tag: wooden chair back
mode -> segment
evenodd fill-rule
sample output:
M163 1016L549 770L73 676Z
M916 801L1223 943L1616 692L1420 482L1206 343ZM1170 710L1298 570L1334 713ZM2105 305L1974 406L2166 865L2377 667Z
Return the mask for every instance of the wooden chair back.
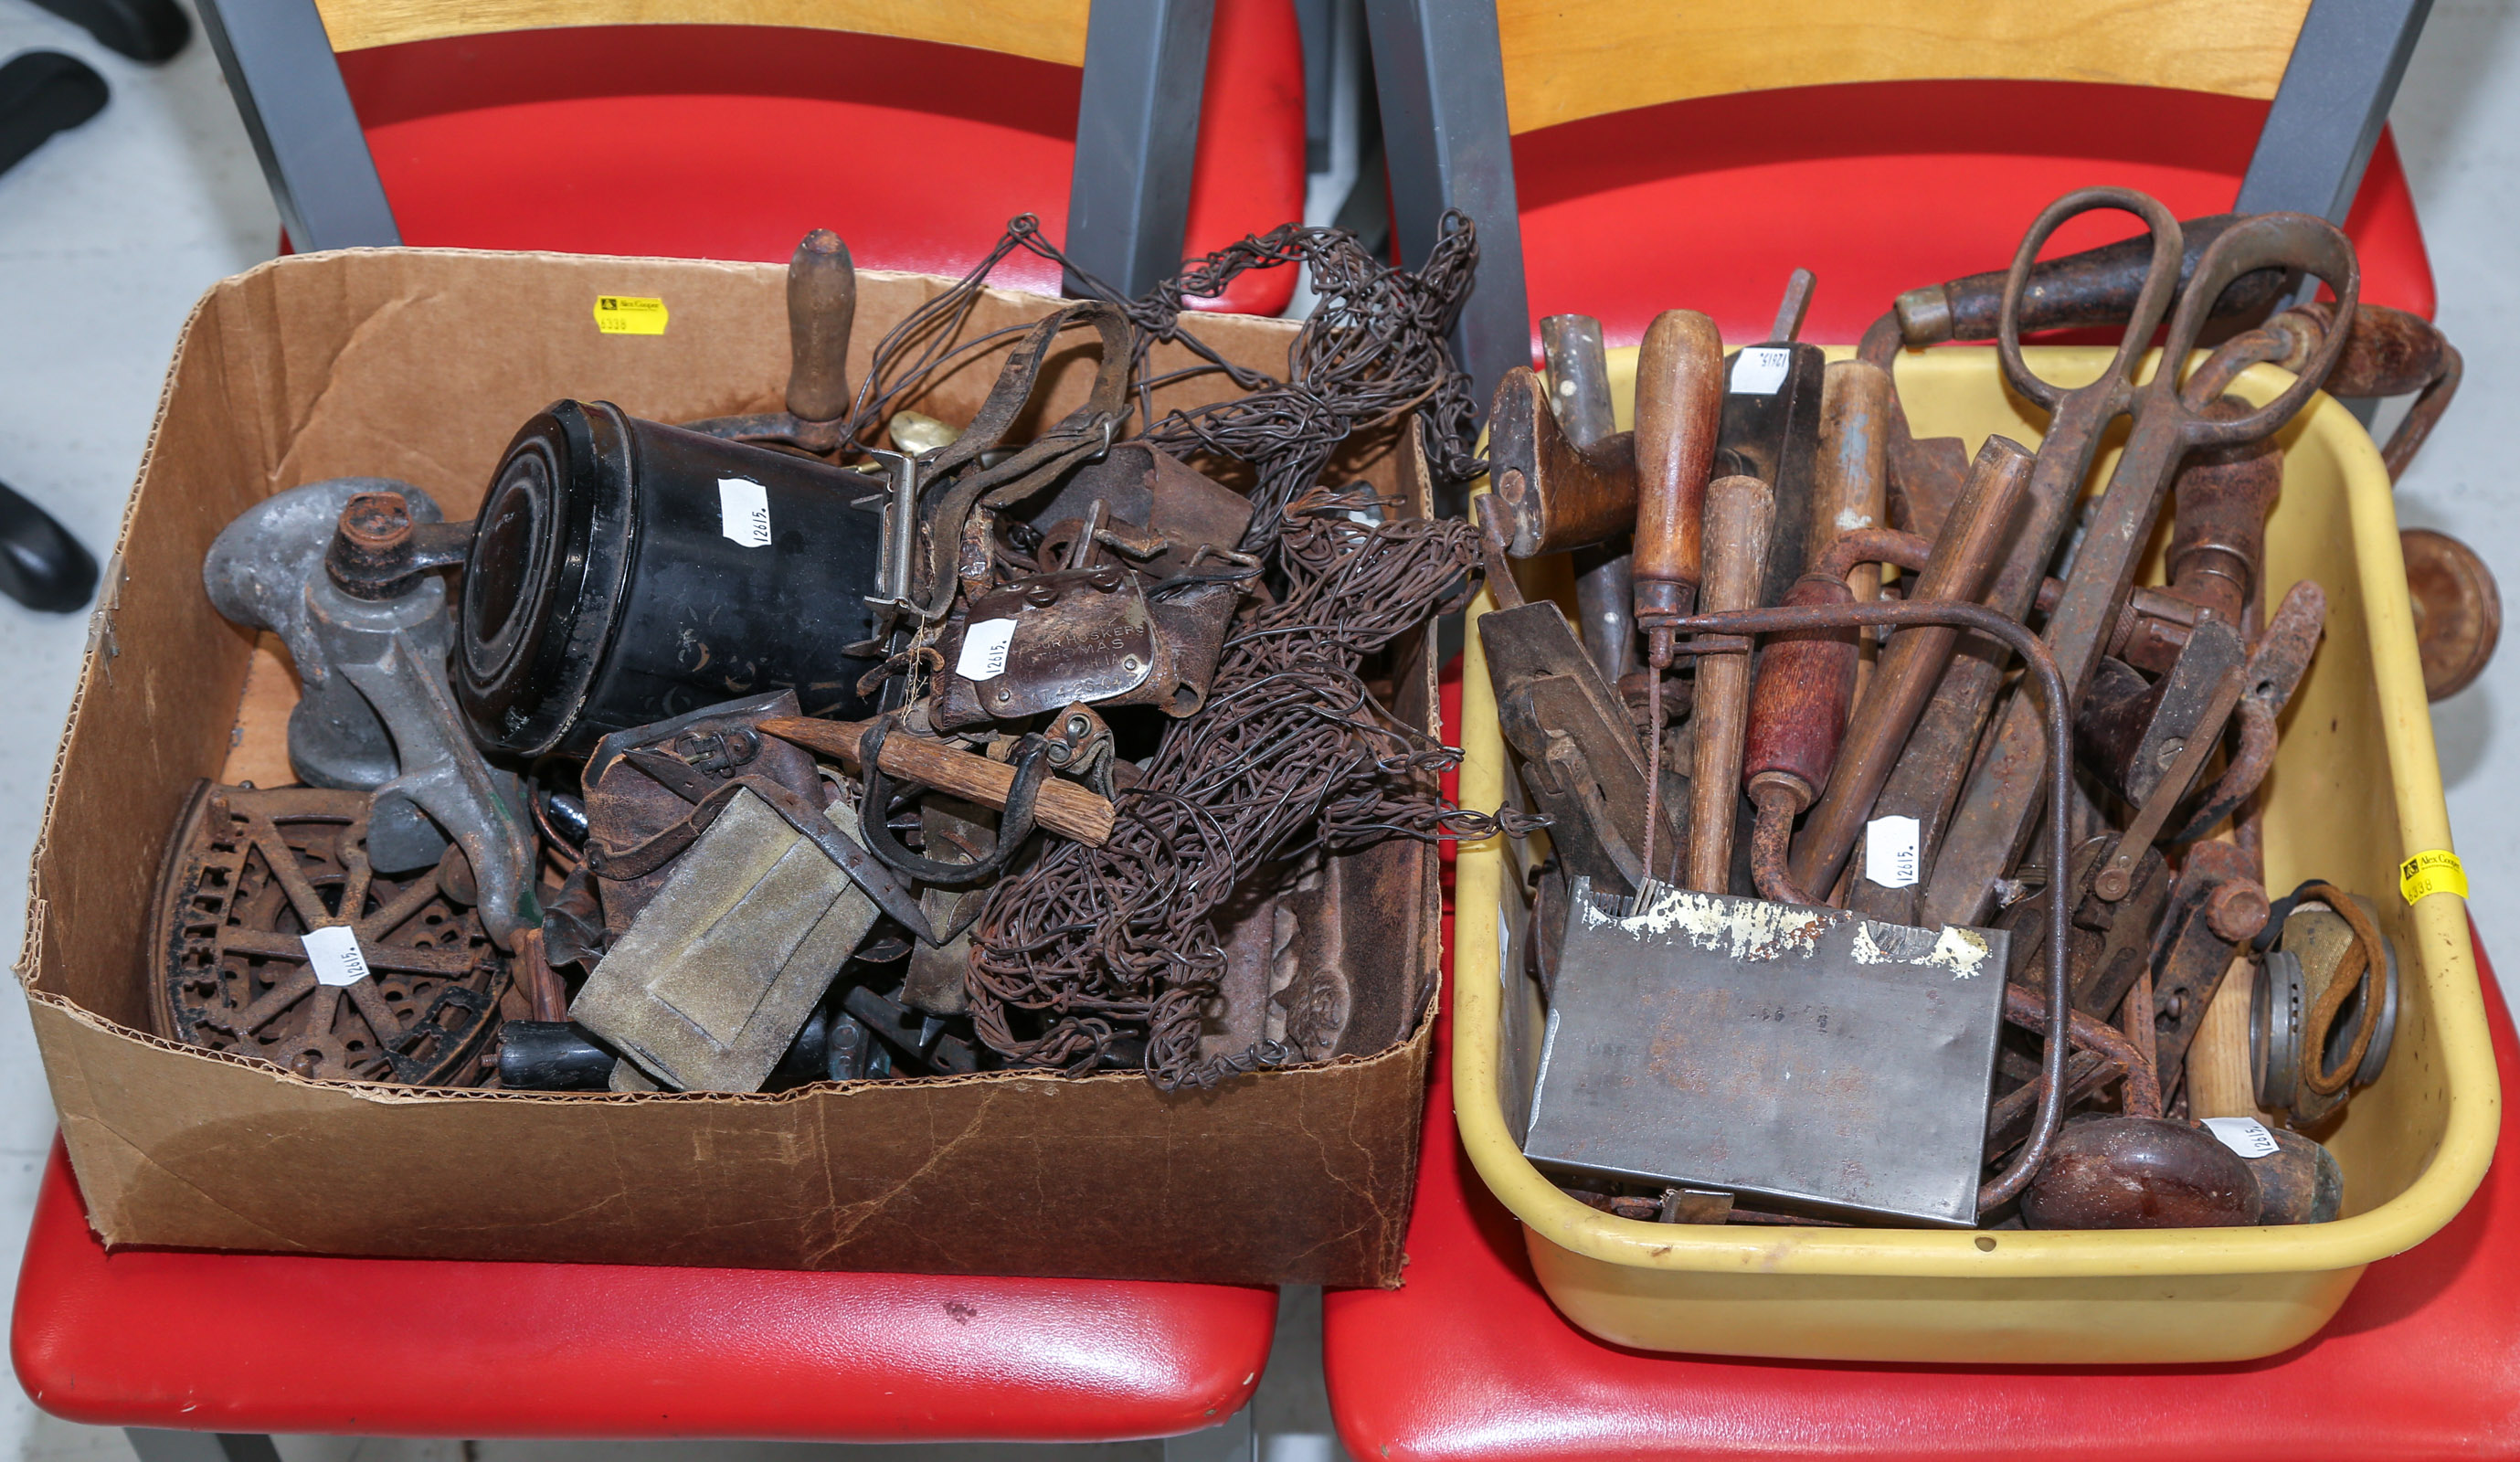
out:
M1496 9L1508 116L1513 134L1671 102L1763 90L1880 81L1985 79L2116 83L2268 100L2275 96L2310 0L1764 0L1748 5L1638 4L1635 0L1498 0Z
M1074 67L1084 66L1091 0L315 0L326 31L337 54L394 44L532 29L648 24L740 24L845 31L965 46Z

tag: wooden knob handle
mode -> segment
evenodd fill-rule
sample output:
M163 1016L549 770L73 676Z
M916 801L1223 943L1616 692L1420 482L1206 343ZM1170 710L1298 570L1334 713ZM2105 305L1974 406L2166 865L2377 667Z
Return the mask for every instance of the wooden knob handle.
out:
M1640 351L1635 445L1640 474L1634 567L1636 609L1642 622L1687 615L1694 608L1702 578L1703 527L1707 484L1718 439L1724 393L1722 340L1711 318L1692 310L1669 310L1659 315L1648 329Z

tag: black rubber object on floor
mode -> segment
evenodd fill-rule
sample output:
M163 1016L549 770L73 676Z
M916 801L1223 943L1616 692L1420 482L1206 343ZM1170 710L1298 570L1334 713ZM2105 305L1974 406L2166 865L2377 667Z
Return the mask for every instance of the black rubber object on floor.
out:
M183 10L172 0L33 0L36 5L87 29L100 43L131 59L146 63L161 63L180 53L189 39L192 24Z
M56 133L86 122L104 108L110 95L105 79L90 67L67 54L35 50L16 56L0 66L0 174L7 171Z
M50 515L19 493L0 482L0 591L29 608L50 613L68 613L83 607L93 595L98 581L98 567L94 557Z

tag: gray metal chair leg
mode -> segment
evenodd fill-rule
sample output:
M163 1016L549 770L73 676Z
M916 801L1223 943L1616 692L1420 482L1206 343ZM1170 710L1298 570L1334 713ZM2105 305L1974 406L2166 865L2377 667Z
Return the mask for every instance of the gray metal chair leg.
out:
M1457 359L1473 378L1473 396L1483 411L1504 372L1532 360L1531 333L1495 0L1366 0L1393 206L1394 236L1402 264L1416 266L1428 258L1447 208L1461 208L1478 227L1479 256L1475 289L1454 335Z
M2320 215L2341 225L2353 206L2364 171L2433 0L2314 0L2308 11L2236 200L2236 211L2295 210Z
M297 251L399 245L401 238L314 0L201 0L201 17L269 183L291 244Z
M272 1437L261 1434L222 1434L136 1428L125 1428L125 1435L141 1462L281 1462Z
M1253 1408L1248 1403L1220 1425L1164 1440L1164 1462L1257 1462L1259 1455L1259 1439L1254 1425Z
M1094 0L1090 16L1064 249L1076 265L1133 298L1176 272L1182 262L1214 0ZM1073 278L1066 285L1071 294L1085 293Z

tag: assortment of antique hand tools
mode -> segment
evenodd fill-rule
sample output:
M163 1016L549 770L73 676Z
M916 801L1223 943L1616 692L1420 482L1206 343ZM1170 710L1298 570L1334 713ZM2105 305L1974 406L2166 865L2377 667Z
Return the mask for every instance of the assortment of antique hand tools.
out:
M853 388L846 367L856 277L836 237L809 235L788 272L792 369L783 411L675 425L564 399L524 423L466 524L407 482L338 478L271 496L219 534L202 571L219 612L284 645L303 691L287 728L295 787L203 786L162 870L154 984L158 1033L320 1077L556 1091L750 1091L897 1075L1135 1068L1168 1088L1388 1047L1423 1008L1341 930L1386 897L1352 855L1383 840L1547 832L1525 962L1549 1008L1522 1135L1526 1154L1598 1208L1665 1221L2100 1227L2309 1222L2340 1211L2339 1168L2312 1137L2388 1059L2400 978L2367 899L2319 882L2269 898L2254 801L2327 613L2319 584L2269 582L2265 529L2284 470L2277 434L2318 392L2417 395L2384 454L2401 471L2455 389L2458 355L2423 321L2358 302L2354 251L2329 223L2290 213L2181 221L2142 194L2090 188L2046 209L2007 269L1906 293L1844 361L1797 339L1814 278L1797 270L1768 340L1729 349L1706 315L1667 311L1638 350L1634 430L1617 432L1601 330L1577 315L1543 322L1546 368L1507 375L1476 460L1472 401L1443 343L1476 261L1463 218L1414 273L1376 261L1340 230L1286 228L1214 254L1143 299L1085 298L999 331L968 330L987 271L1016 248L1058 256L1023 219L972 273L891 326ZM1491 816L1447 806L1435 778L1459 754L1394 710L1404 671L1483 578L1497 606L1476 621L1520 799ZM1915 436L1892 372L1902 348L1992 339L2008 386L2048 419L2038 445ZM1208 350L1181 315L1243 269L1294 264L1323 300L1276 381ZM2471 676L2494 642L2493 585L2453 544L2408 561L2432 580L2426 669ZM2116 351L2091 380L2047 378L2025 334L2114 331ZM1156 418L1157 343L1240 390ZM1083 341L1099 362L1085 399L1055 421L1034 401L1048 359ZM2143 237L2042 262L2058 227L2102 208L2133 214ZM1339 479L1332 454L1372 431L1397 441L1398 493ZM967 424L922 413L937 379L987 364L996 383ZM1521 595L1511 562L1566 554L1579 614ZM1427 488L1484 469L1472 522L1429 515ZM2124 446L2096 492L2086 480L2122 423ZM2136 583L2168 515L2161 583ZM2236 391L2255 364L2291 374Z
M2269 900L2253 800L2273 759L2280 714L2315 655L2327 606L2319 584L2268 582L2265 523L2283 480L2277 434L2322 387L2341 395L2421 391L2384 455L2400 471L2455 388L2458 357L2424 321L2358 302L2353 248L2323 219L2276 213L2182 221L2140 193L2092 188L2061 198L2034 222L2009 269L1908 292L1840 363L1794 339L1814 280L1797 270L1770 340L1727 352L1706 316L1675 309L1654 320L1638 350L1634 432L1614 434L1600 330L1582 316L1544 322L1547 373L1517 369L1498 390L1482 522L1499 607L1477 625L1526 801L1551 819L1526 959L1549 1008L1523 1139L1525 1154L1595 1207L1663 1220L2107 1227L2306 1222L2338 1212L2338 1167L2309 1136L2386 1062L2398 1007L2396 959L2365 899L2319 882ZM2006 384L2048 418L2039 445L1916 438L1891 374L1901 347L1993 338ZM2116 352L2092 380L2051 382L2023 336L2065 329L2115 331ZM2134 214L2145 235L2071 257L2039 258L2060 225L2099 208ZM1516 592L1508 560L1571 552L1579 616ZM2264 400L2230 389L2259 362L2293 373ZM2167 511L2166 582L2135 582ZM2121 420L2125 446L2095 493L2085 480Z
M745 1091L896 1075L1136 1068L1168 1088L1386 1047L1417 1027L1426 986L1407 961L1363 959L1349 923L1385 918L1371 845L1493 830L1440 800L1436 776L1456 755L1395 710L1401 664L1476 584L1477 534L1413 496L1327 475L1353 433L1403 437L1405 476L1469 476L1473 404L1443 342L1473 276L1475 236L1462 218L1415 272L1373 260L1343 231L1288 227L1212 255L1144 299L1085 298L1005 330L969 329L989 268L1019 247L1060 258L1024 217L973 272L892 326L854 388L846 376L857 278L837 237L809 234L787 275L793 364L783 411L673 426L599 401L559 400L517 431L472 522L452 523L411 483L341 478L279 492L232 522L206 556L204 585L229 619L279 638L302 685L287 733L297 787L203 786L177 830L162 872L153 986L158 1033L324 1078L535 1089ZM1307 265L1322 305L1294 341L1283 382L1225 360L1182 324L1185 298L1214 296L1241 269ZM1034 400L1048 361L1083 342L1100 356L1087 398L1054 421ZM994 371L986 401L960 427L920 412L926 388L964 368ZM1238 392L1156 419L1150 391L1203 371L1229 374ZM1148 352L1160 342L1193 363L1157 377Z

